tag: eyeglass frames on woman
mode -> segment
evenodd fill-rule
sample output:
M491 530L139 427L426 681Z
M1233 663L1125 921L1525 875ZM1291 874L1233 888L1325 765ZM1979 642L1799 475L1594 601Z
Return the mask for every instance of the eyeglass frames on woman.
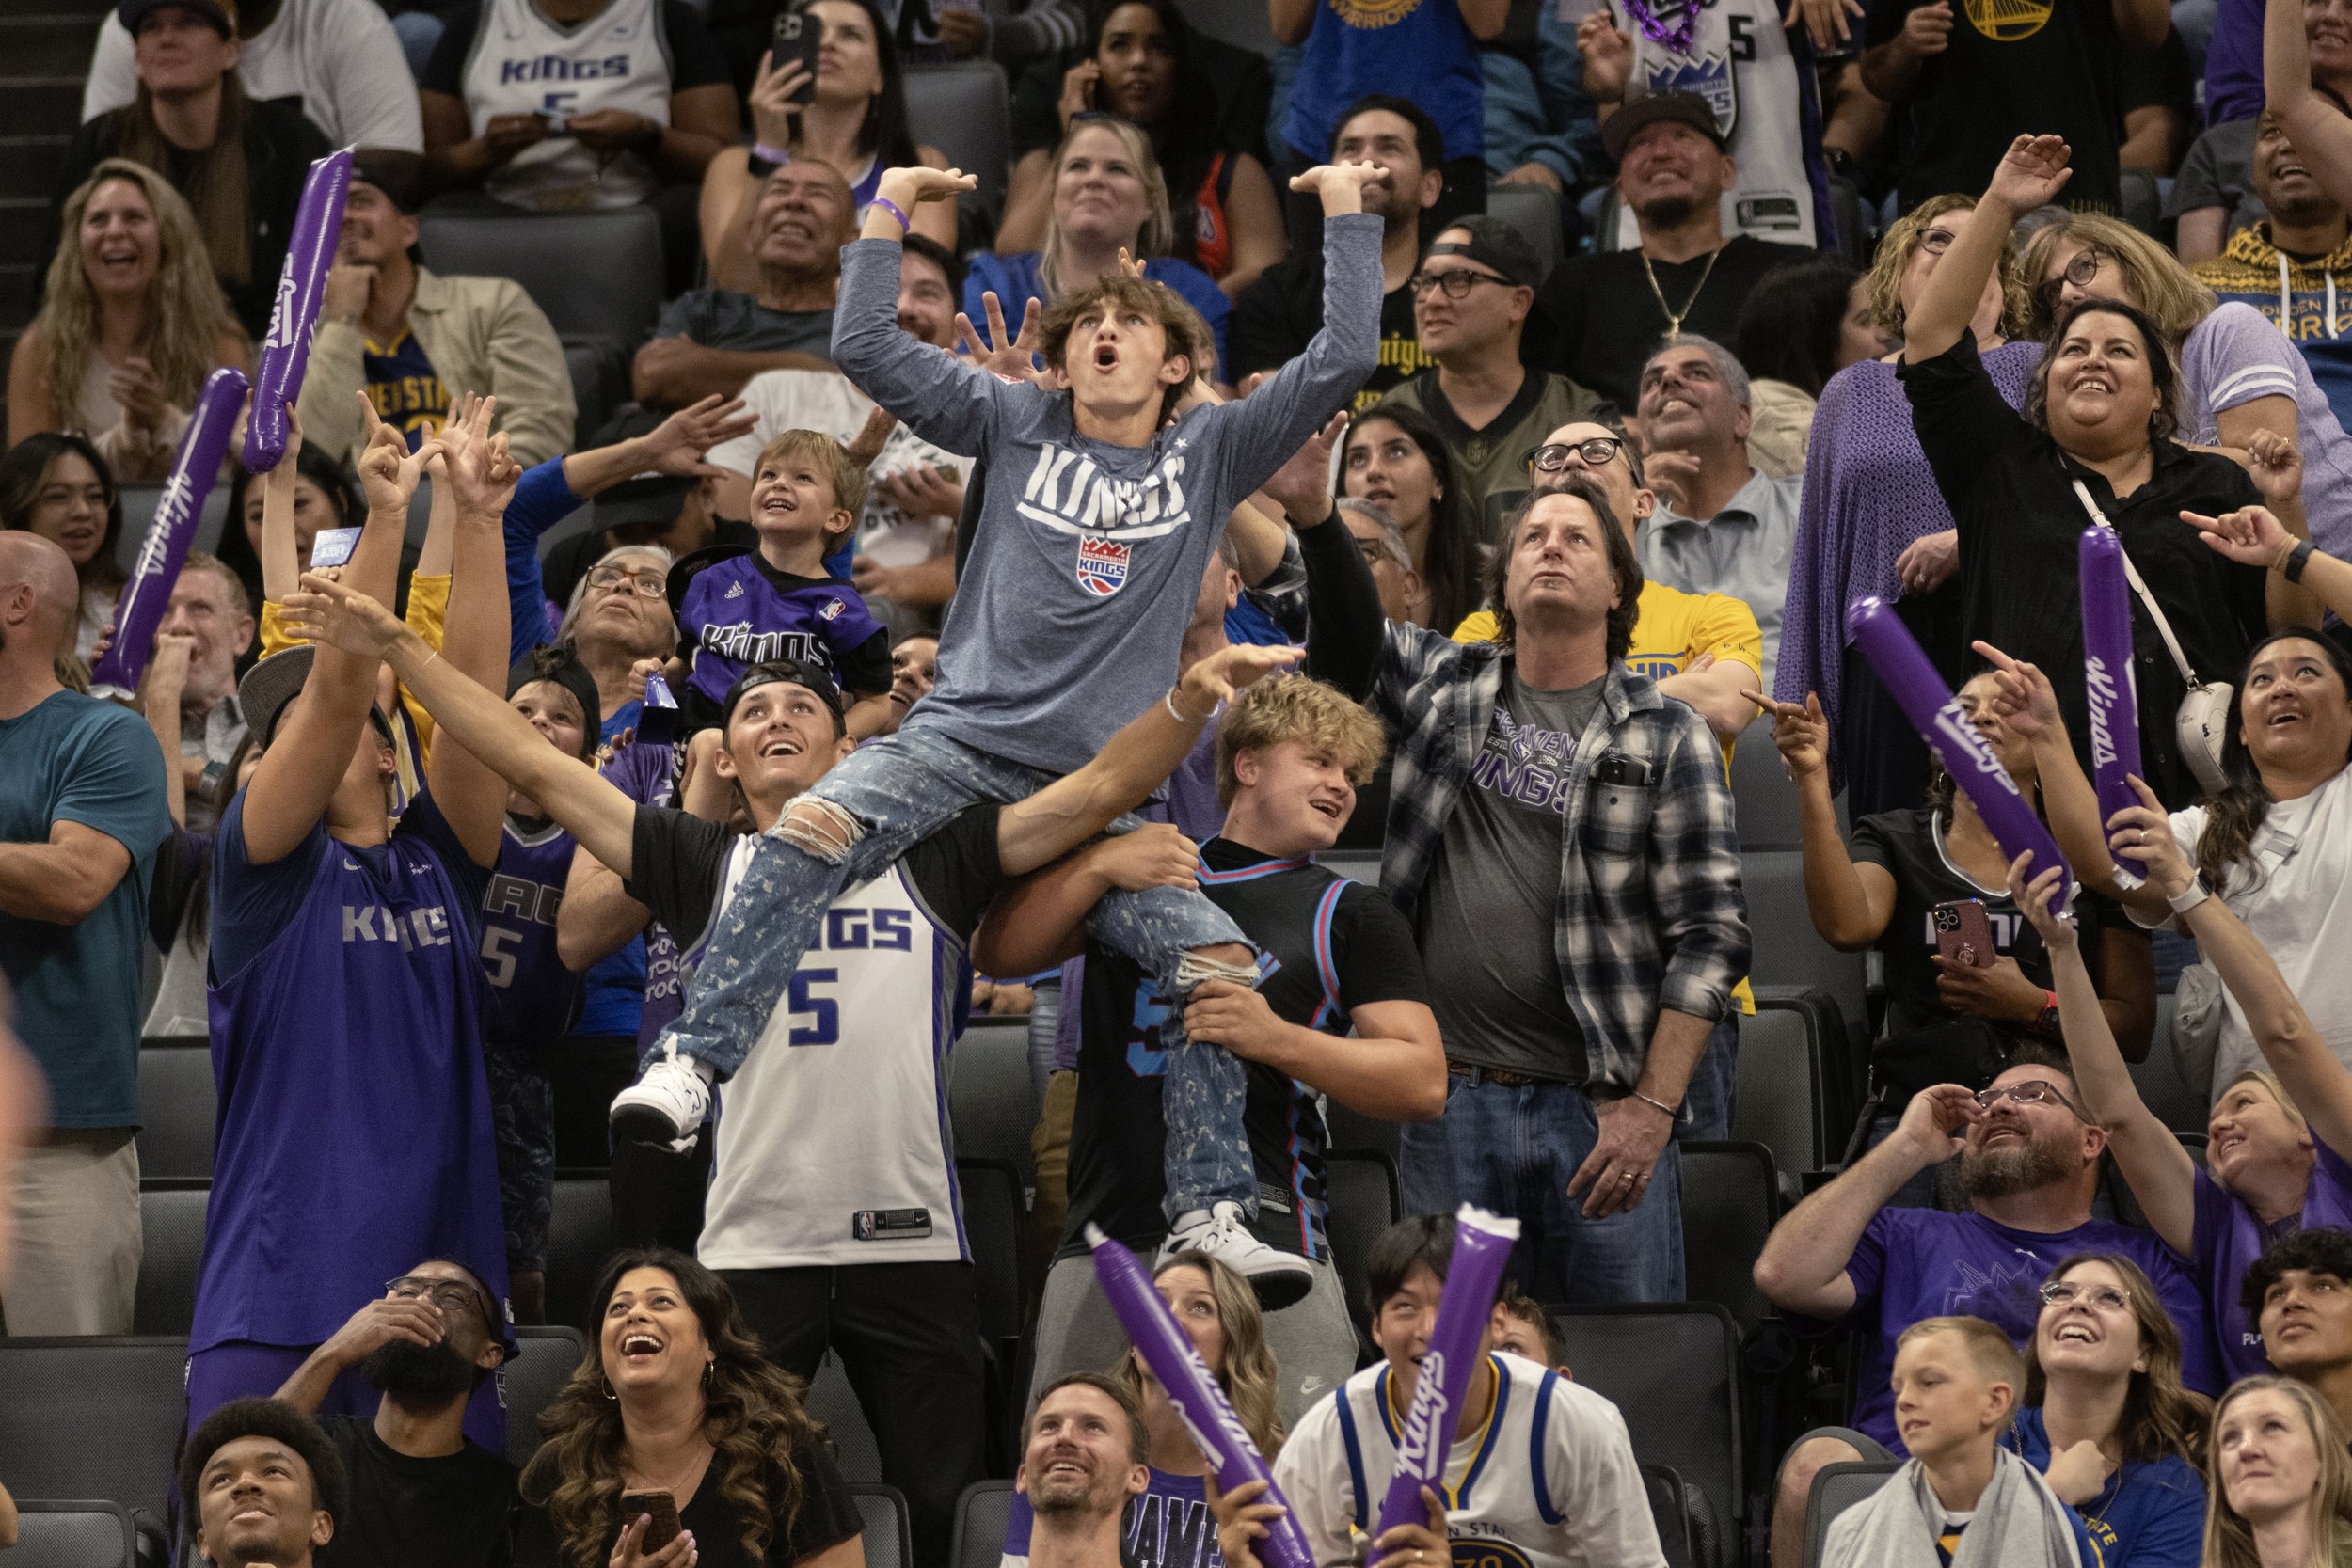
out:
M593 569L586 578L588 587L597 590L612 590L627 586L641 597L659 598L666 596L666 578L664 574L650 572L633 572L608 566Z
M2033 294L2037 303L2044 312L2055 312L2065 283L2071 283L2079 289L2088 289L2097 277L2104 261L2113 256L2106 246L2094 244L2086 246L2072 257L2058 277L2047 279L2034 285Z
M1555 473L1566 467L1571 452L1580 458L1584 467L1594 469L1603 467L1615 458L1626 443L1622 438L1605 436L1586 438L1579 442L1547 444L1532 450L1522 459L1523 466L1531 472Z
M2129 1307L2130 1299L2124 1291L2113 1286L2053 1280L2042 1285L2038 1293L2045 1304L2062 1307L2070 1306L2078 1300L2085 1300L2094 1307L2106 1310L2122 1310Z

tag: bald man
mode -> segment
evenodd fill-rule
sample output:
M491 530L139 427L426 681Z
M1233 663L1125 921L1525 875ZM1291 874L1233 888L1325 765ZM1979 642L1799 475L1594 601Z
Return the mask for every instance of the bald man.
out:
M25 531L0 531L0 971L15 992L15 1028L47 1080L47 1114L19 1168L11 1202L15 1239L14 1266L0 1289L0 1331L12 1335L128 1334L140 1256L135 1087L148 884L154 853L170 828L162 757L143 720L129 708L68 690L56 679L56 656L70 645L79 598L72 562L56 545Z

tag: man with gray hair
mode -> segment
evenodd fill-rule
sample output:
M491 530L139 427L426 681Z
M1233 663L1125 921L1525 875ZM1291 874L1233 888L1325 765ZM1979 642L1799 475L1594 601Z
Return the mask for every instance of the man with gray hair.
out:
M1755 469L1747 453L1751 416L1749 376L1733 355L1713 341L1683 333L1654 353L1644 366L1639 384L1636 430L1646 453L1645 475L1661 504L1638 541L1642 566L1650 579L1691 593L1724 594L1744 602L1754 613L1763 640L1763 678L1769 690L1774 668L1793 545L1798 526L1802 474L1771 480Z

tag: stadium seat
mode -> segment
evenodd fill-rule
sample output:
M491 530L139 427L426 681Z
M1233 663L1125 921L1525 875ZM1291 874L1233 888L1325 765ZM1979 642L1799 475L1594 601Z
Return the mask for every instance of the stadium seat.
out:
M127 1510L119 1503L102 1500L71 1500L50 1501L19 1499L16 1504L20 1518L20 1538L8 1556L8 1568L135 1568L137 1533Z
M1378 849L1328 850L1314 856L1315 863L1325 869L1372 887L1378 887L1381 853Z
M862 1544L864 1568L914 1568L908 1510L904 1497L894 1487L879 1483L852 1483L850 1487L864 1525Z
M1832 1135L1828 1121L1822 1053L1814 1021L1802 1009L1759 1004L1757 1013L1741 1021L1731 1131L1735 1140L1766 1146L1783 1178L1794 1179L1823 1166L1829 1159Z
M1751 1269L1781 1211L1773 1151L1761 1143L1692 1142L1681 1148L1682 1220L1688 1300L1717 1303L1730 1310L1744 1336L1771 1310L1753 1282Z
M950 1568L998 1568L1014 1496L1013 1483L1003 1479L978 1481L966 1488L958 1504Z
M1188 22L1202 32L1269 59L1279 46L1272 33L1267 7L1259 0L1184 0L1179 8Z
M1801 799L1795 784L1789 779L1772 739L1770 721L1759 721L1746 730L1733 754L1729 772L1737 811L1740 844L1743 853L1758 850L1797 850L1801 848ZM1841 791L1833 801L1841 829L1847 824L1846 798Z
M202 1256L210 1183L202 1180L142 1180L140 1196L143 1246L135 1295L133 1330L137 1335L187 1335L192 1324L194 1296Z
M972 1257L981 1334L1009 1361L1023 1331L1026 1293L1022 1263L1025 1253L1023 1231L1026 1212L1019 1173L1008 1161L964 1157L956 1161L967 1240Z
M1836 252L1859 270L1867 271L1870 266L1876 241L1868 211L1863 203L1857 187L1851 181L1833 174L1829 182L1829 203L1832 222L1836 230Z
M1830 1523L1843 1512L1875 1494L1901 1465L1895 1461L1838 1463L1822 1467L1814 1477L1807 1513L1804 1568L1820 1568Z
M1401 1161L1400 1123L1366 1116L1327 1098L1324 1108L1327 1148L1379 1151L1393 1161Z
M1401 1183L1395 1161L1384 1151L1352 1149L1328 1151L1326 1156L1327 1235L1350 1317L1357 1326L1359 1341L1369 1350L1369 1316L1366 1305L1366 1256L1379 1234L1401 1217Z
M553 1402L583 1359L589 1341L581 1333L567 1326L521 1326L514 1330L520 1354L502 1370L501 1384L506 1412L506 1455L518 1467L527 1464L541 1443L539 1418Z
M805 1403L809 1414L823 1425L835 1447L837 1464L844 1479L852 1483L879 1483L882 1480L878 1445L838 1355L829 1350L808 1386Z
M205 1037L143 1041L138 1063L138 1107L142 1126L135 1137L142 1178L209 1180L213 1172L216 1095L212 1058Z
M2157 1020L2146 1058L2129 1069L2141 1100L2175 1133L2204 1133L2208 1125L2209 1096L2183 1082L2177 1063L2173 1035L2176 999L2172 994L2158 995Z
M1510 224L1534 246L1540 260L1543 275L1548 277L1558 264L1565 250L1558 195L1535 185L1495 185L1486 190L1486 213Z
M956 1155L1007 1162L1019 1173L1024 1189L1034 1185L1034 1159L1029 1137L1041 1113L1030 1079L1027 1059L1027 1019L975 1016L953 1048L948 1064L949 1112Z
M161 1530L185 1413L184 1386L187 1342L183 1337L0 1337L0 1476L12 1492L38 1497L104 1497L145 1517L152 1529Z
M1003 68L992 60L978 59L910 67L903 76L908 123L916 140L938 148L950 166L977 178L977 204L988 213L1000 212L1011 163L1009 87Z
M555 1179L548 1235L546 1275L546 1299L549 1320L593 1333L587 1320L596 1278L612 1247L609 1177L604 1173L558 1173Z
M1752 976L1756 984L1817 987L1826 990L1850 1021L1867 1018L1863 956L1836 951L1820 938L1810 919L1804 890L1799 850L1753 850L1742 855L1742 879L1753 946Z
M651 206L542 214L473 209L426 211L420 217L420 243L429 267L443 275L498 275L517 280L544 313L560 338L605 338L628 354L650 334L663 301L664 263L660 221Z
M567 372L574 391L576 406L575 426L580 447L587 447L589 435L600 429L619 404L631 399L628 358L614 340L591 335L568 335L561 340Z
M124 483L118 487L123 513L123 526L117 544L116 561L125 572L133 571L163 494L163 485ZM207 498L199 516L192 548L215 554L227 519L229 484L217 483Z
M1702 1564L1693 1555L1693 1530L1685 1484L1675 1471L1665 1466L1644 1464L1639 1466L1662 1553L1670 1568L1713 1568L1712 1563Z
M1718 1520L1743 1520L1739 1325L1727 1309L1716 1304L1692 1302L1594 1307L1555 1306L1549 1307L1565 1338L1568 1361L1577 1382L1614 1402L1627 1423L1633 1449L1644 1462L1670 1466L1704 1493Z

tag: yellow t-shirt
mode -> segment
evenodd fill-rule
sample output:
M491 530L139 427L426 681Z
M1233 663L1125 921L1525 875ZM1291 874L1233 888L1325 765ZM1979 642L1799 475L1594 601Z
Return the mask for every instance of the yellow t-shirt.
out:
M1679 673L1703 653L1713 653L1718 661L1735 660L1747 666L1761 683L1762 638L1754 613L1742 601L1719 594L1694 594L1645 579L1638 600L1638 612L1625 663L1630 671L1656 680ZM1493 641L1500 627L1494 614L1482 609L1466 618L1452 635L1456 642ZM1743 1014L1754 1014L1755 1003L1749 982L1744 977L1733 991ZM1733 742L1722 742L1727 775Z
M449 574L425 575L412 574L404 620L429 646L437 650L442 647L452 579ZM275 601L263 600L259 620L259 635L262 658L307 641L291 634L284 626L281 607ZM399 696L419 738L420 756L412 763L403 758L404 773L421 772L428 762L435 729L428 712L403 687ZM405 778L409 794L415 793L417 779Z

